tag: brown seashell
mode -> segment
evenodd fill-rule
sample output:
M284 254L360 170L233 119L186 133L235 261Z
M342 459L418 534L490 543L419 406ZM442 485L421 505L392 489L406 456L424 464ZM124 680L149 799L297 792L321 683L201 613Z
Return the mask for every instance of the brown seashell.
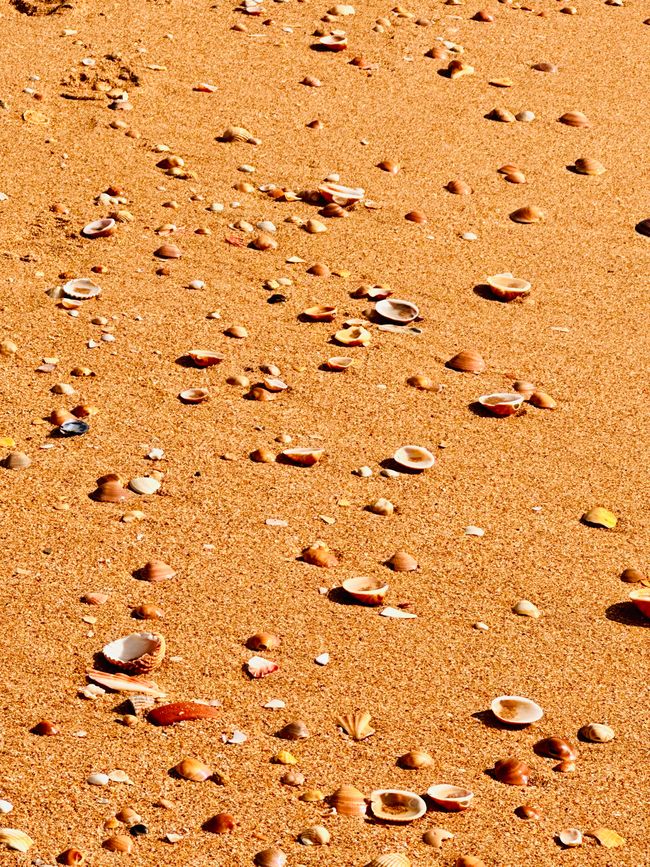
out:
M198 368L206 368L218 364L224 360L224 356L213 351L206 350L192 349L187 352L187 355Z
M130 854L133 850L134 845L132 838L126 835L117 835L110 837L102 842L102 847L109 851Z
M439 806L450 812L459 812L468 808L474 796L474 793L463 788L447 784L439 784L428 787L427 795Z
M287 857L283 851L276 847L272 847L255 854L254 863L258 867L283 867L286 865Z
M431 767L433 764L433 759L427 752L416 750L410 751L401 756L398 760L400 767L408 769L419 769Z
M176 245L168 244L164 244L154 251L154 255L159 258L166 259L176 259L181 258L182 254L181 250Z
M89 497L98 502L121 503L135 495L127 489L118 481L108 481L98 484L97 489Z
M344 35L339 35L329 34L318 39L318 46L321 46L323 50L335 52L344 50L348 48L347 37Z
M591 176L598 176L604 174L606 170L602 163L592 158L587 157L585 158L579 158L575 160L575 169L578 173Z
M311 75L307 75L299 82L302 84L309 87L318 87L322 86L322 82L316 77Z
M348 735L355 741L361 741L371 736L375 731L370 725L371 716L368 711L347 714L337 717L336 724Z
M310 546L304 549L302 553L302 557L303 561L311 565L318 566L322 568L331 568L336 567L339 563L338 559L334 553L329 548L326 544L321 542Z
M53 410L49 417L50 422L55 425L59 426L66 421L74 420L75 416L68 411L62 408L57 409Z
M82 404L74 407L71 412L74 417L79 419L83 419L91 417L99 413L99 409L97 407L87 404Z
M620 579L627 583L638 583L642 582L646 580L645 576L642 572L637 569L633 568L626 568L621 574Z
M516 118L514 114L508 110L500 107L496 107L488 113L487 118L488 119L504 123L512 123L516 121Z
M636 225L635 229L638 233L646 237L650 237L650 218L639 221Z
M367 864L366 867L411 867L411 862L408 857L401 853L387 853L377 857Z
M451 193L457 195L469 195L472 193L472 189L465 181L461 180L450 180L446 185L446 189Z
M331 322L335 318L337 311L337 306L315 305L303 311L302 315L312 321L318 321Z
M456 861L454 867L486 867L485 863L479 858L474 856L460 856Z
M459 352L447 361L445 366L451 369L461 372L467 372L479 374L486 369L486 363L477 351L473 349L469 349Z
M178 397L183 403L190 404L196 404L204 402L209 399L210 395L209 390L205 388L190 388L179 393Z
M513 172L520 171L519 167L513 164L506 164L497 169L498 173L507 175Z
M389 585L378 578L370 577L358 577L346 579L342 584L343 589L352 597L363 604L372 606L377 605L381 605L389 589Z
M177 765L173 769L177 775L185 779L196 782L202 782L207 780L212 774L212 769L206 765L195 759L189 758L185 758Z
M386 172L394 175L398 173L401 167L399 163L392 160L384 160L377 164L377 167Z
M525 804L515 808L515 814L523 819L530 820L537 820L541 819L543 814L538 807L529 804Z
M447 76L451 79L455 79L474 74L475 70L473 66L466 62L459 59L453 59L448 65L446 70Z
M279 781L284 785L294 787L302 786L305 782L305 776L300 772L294 769L291 769L283 774Z
M576 128L586 128L591 126L590 122L586 116L582 112L576 111L571 111L565 113L558 119L560 123Z
M307 128L319 130L323 128L324 126L323 122L318 119L316 119L306 124Z
M261 447L250 453L250 457L254 462L267 463L275 462L276 458L275 453L270 449L265 447Z
M253 386L245 397L251 400L266 402L271 401L276 399L276 394L265 389L259 386Z
M504 177L507 182L515 184L522 184L526 183L526 176L522 171L517 169L511 172L504 173Z
M417 374L407 378L407 384L418 389L427 391L440 390L440 386L436 383L429 376L422 374Z
M325 277L329 277L331 273L329 268L325 265L321 263L315 263L307 269L307 273L314 276Z
M249 143L255 145L261 144L261 140L256 138L246 129L242 127L232 126L226 129L222 134L220 138L221 142L236 142Z
M573 773L576 769L576 765L574 761L563 760L552 769L555 771L561 773Z
M554 410L557 406L557 403L550 395L545 392L536 390L532 393L528 399L529 403L537 408Z
M419 568L416 560L408 552L402 551L397 551L386 563L396 572L409 572L417 570Z
M144 620L160 620L164 619L164 612L156 605L148 603L143 604L133 608L131 613L134 618Z
M287 740L296 740L309 738L310 736L308 729L304 722L300 721L292 721L283 727L277 734L278 737Z
M142 632L131 634L111 642L103 647L102 654L105 660L113 666L134 675L146 674L158 668L162 663L165 655L166 645L164 637L156 633Z
M164 705L160 705L152 709L148 714L148 720L156 725L165 726L188 720L207 719L214 718L222 715L220 709L211 705L207 705L196 702L177 702Z
M319 212L322 216L330 218L345 218L349 216L349 213L341 206L333 202L331 202L323 207Z
M66 850L59 855L56 860L59 864L66 865L69 867L75 867L75 865L82 865L86 863L85 855L78 849L73 847Z
M495 778L499 781L508 785L519 786L527 786L532 772L529 766L522 762L514 758L505 759L499 760L495 763L493 773Z
M578 752L567 740L557 737L548 737L537 742L534 746L534 751L539 755L550 758L562 760L573 761L578 757Z
M252 650L258 651L271 650L280 646L281 640L278 636L272 633L263 632L259 632L248 638L246 642L246 647Z
M47 720L42 720L31 729L32 733L41 736L55 736L60 733L60 729L53 723Z
M411 222L418 224L427 224L427 218L424 212L418 210L414 210L409 212L405 215L405 219Z
M110 217L93 221L85 226L81 231L82 235L87 238L92 238L109 237L114 233L116 226L116 221Z
M137 574L140 579L148 581L152 583L157 583L173 578L176 574L174 569L162 561L154 560L148 562L139 570Z
M329 798L329 802L336 810L338 814L345 816L364 816L366 813L366 804L364 795L355 787L348 784L344 784L337 789Z
M525 381L518 380L513 383L513 390L522 395L527 401L536 389L535 384Z
M539 223L546 219L546 213L536 206L524 206L524 207L517 209L510 214L510 218L513 222L525 224Z
M231 833L235 827L235 821L232 815L228 813L223 812L214 816L205 822L202 828L210 833L221 834Z
M487 10L478 10L473 17L472 15L472 20L489 23L494 22L495 17L492 13Z
M278 247L278 243L272 236L265 233L258 233L251 241L249 246L261 251L265 251L275 249Z
M30 466L32 462L28 455L19 451L15 451L8 454L2 463L6 469L15 470L25 469Z

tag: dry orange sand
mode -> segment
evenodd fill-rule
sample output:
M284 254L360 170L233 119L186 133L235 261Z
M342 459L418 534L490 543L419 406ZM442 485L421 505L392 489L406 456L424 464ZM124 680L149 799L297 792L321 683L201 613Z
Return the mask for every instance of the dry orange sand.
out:
M2 153L0 220L0 338L17 344L18 354L0 359L3 435L33 461L25 471L0 470L2 518L2 746L0 795L15 807L0 823L24 830L35 840L27 856L3 850L0 863L52 863L60 852L75 845L97 866L121 859L101 848L106 820L131 803L150 829L123 861L138 865L247 865L266 846L280 845L292 866L365 864L382 852L405 852L414 865L452 865L461 854L501 867L560 864L635 867L648 863L648 623L628 603L622 568L648 569L648 285L650 242L633 228L650 214L647 192L649 27L637 0L619 8L594 0L577 0L578 15L560 14L561 3L530 0L537 13L495 4L493 24L472 21L479 2L450 6L419 0L408 8L429 26L391 12L391 3L357 0L357 15L322 24L328 2L268 2L262 17L244 16L229 2L78 2L51 15L27 15L5 0L1 5L0 134ZM222 718L165 729L121 724L117 693L90 702L78 696L87 669L105 642L143 627L130 612L144 601L162 606L169 659L153 676L172 700L220 699ZM472 808L458 815L435 811L403 828L329 814L325 803L303 804L270 759L284 745L276 731L296 718L306 722L312 737L290 745L308 785L328 795L342 783L425 791L432 783L451 782L476 792ZM349 296L361 283L385 283L421 307L421 337L372 330L371 347L349 350L357 363L343 375L322 372L335 329L370 306ZM317 217L315 207L233 190L239 181L313 189L331 172L364 189L380 209L356 208L348 220L324 220L329 232L311 236L284 219ZM357 574L388 579L390 604L410 601L417 620L391 620L318 594ZM514 378L530 379L559 401L555 412L532 409L506 420L479 416L469 408L480 394L509 389ZM617 734L608 745L582 744L575 773L559 774L531 748L544 735L570 738L588 722L607 722ZM113 471L129 479L154 469L165 472L161 493L120 507L89 500L98 476ZM505 692L531 697L546 710L543 720L527 730L497 729L486 712L492 698ZM281 635L280 671L254 683L243 672L247 637L262 628ZM110 211L93 200L113 183L124 189L132 217L109 239L84 240L80 228ZM311 469L251 462L248 452L263 445L280 452L279 435L326 449L323 461ZM244 373L255 383L261 364L277 364L291 389L272 403L248 402L225 378ZM63 275L94 276L104 291L73 318L45 294ZM419 477L383 478L379 464L408 442L433 449L437 466ZM264 253L223 243L235 219L274 221L279 249ZM49 412L79 403L99 407L86 437L52 440ZM531 299L504 305L472 290L500 270L531 280ZM424 56L440 37L462 45L476 74L454 81L437 74L444 64ZM627 844L610 852L588 837L580 849L563 851L554 838L563 827L616 829ZM227 787L173 779L168 772L183 756L198 757L229 776ZM79 79L87 56L110 85L128 90L133 112L110 111L109 100ZM485 771L509 755L531 764L535 785L526 790L497 783ZM334 725L338 713L370 710L377 734L359 744L347 740ZM319 538L340 553L341 566L325 571L298 561L301 550ZM450 355L471 346L484 355L488 371L475 378L443 367ZM311 51L316 26L346 29L350 47L339 55ZM168 561L179 574L160 586L135 580L132 573L152 557ZM155 167L161 142L183 157L195 180L176 180ZM193 346L223 352L222 365L201 372L176 363ZM595 504L610 508L620 520L612 532L583 526L579 516ZM306 848L295 842L300 830L319 821L332 832L330 846ZM336 324L306 324L297 315L315 302L339 306ZM204 820L225 809L237 820L234 834L221 838L200 830ZM418 772L397 768L397 756L415 747L430 751L434 766ZM535 111L534 123L496 123L483 116L498 106ZM419 572L391 574L384 561L402 547L418 558ZM164 277L151 253L167 239L184 251ZM524 204L542 207L548 218L538 225L515 225L507 215ZM87 775L125 769L134 786L91 787ZM263 141L260 146L215 141L229 125L242 125ZM438 825L456 835L440 853L422 844L422 832ZM268 305L265 280L289 276L286 304ZM587 155L608 168L600 178L577 175L566 168ZM213 397L201 406L183 406L178 391L207 384ZM90 350L97 316L106 316L117 340ZM405 380L420 371L445 386L440 393L416 391ZM528 184L510 185L495 170L506 162L523 168ZM556 118L579 109L592 121L589 129L564 127ZM363 509L379 496L391 499L397 514L382 518ZM542 609L538 620L515 616L510 608L523 597ZM527 801L541 807L541 821L521 821L513 810ZM317 279L305 272L316 261L350 274ZM59 725L57 737L37 737L28 730L42 718ZM451 196L443 186L455 177L470 183L472 196ZM84 592L110 593L103 608L81 604ZM174 238L158 238L153 230L166 222L185 228ZM236 341L222 333L230 324L245 324L250 337ZM119 521L128 506L147 513L141 524ZM60 359L52 374L34 373L45 356ZM385 158L402 163L395 177L375 168ZM429 215L424 227L403 220L415 208ZM73 383L77 396L51 394L56 382ZM243 746L222 743L236 728L249 737ZM370 73L348 64L359 55L379 67ZM540 60L558 64L557 75L531 70ZM43 112L47 126L23 120L24 111ZM74 366L92 367L94 378L71 378ZM153 446L166 453L155 466L144 457ZM189 835L172 846L163 835L182 829ZM213 95L191 90L204 80L219 88ZM464 535L468 524L485 528L483 539ZM369 480L351 474L361 464L374 468ZM306 74L322 79L320 89L299 84ZM283 711L262 709L274 697L287 702ZM393 22L383 33L371 29L378 16ZM515 83L507 90L487 84L505 76ZM332 658L325 668L313 662L325 650ZM140 137L109 126L117 118ZM95 100L64 99L62 93L99 97ZM175 809L152 806L163 795Z

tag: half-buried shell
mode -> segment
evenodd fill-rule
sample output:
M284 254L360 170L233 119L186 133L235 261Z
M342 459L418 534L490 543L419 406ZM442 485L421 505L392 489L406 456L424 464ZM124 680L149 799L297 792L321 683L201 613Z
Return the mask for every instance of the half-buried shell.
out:
M440 784L429 787L426 794L439 806L450 812L458 812L467 809L474 796L474 793L463 788L447 784Z
M342 586L346 593L362 604L370 606L381 605L389 589L389 585L378 578L372 577L356 577L347 579L343 581Z
M434 466L435 462L435 457L430 451L423 447L415 445L408 445L402 447L395 452L393 456L394 462L399 466L404 469L420 471L428 469Z
M108 663L117 668L133 674L146 674L156 669L161 665L165 655L165 639L161 634L146 632L134 633L109 643L103 647L102 654Z
M367 864L366 867L411 867L411 862L408 857L401 853L387 853L377 857Z
M517 726L529 725L540 720L544 713L542 708L533 701L524 697L511 695L505 695L495 698L491 703L490 708L495 717L500 721L507 724Z
M376 732L370 725L371 715L367 710L362 712L356 712L339 716L336 721L338 726L355 741L360 741L366 739Z
M426 811L426 803L418 794L408 791L407 790L374 790L370 796L370 805L372 813L375 817L388 822L404 823L413 821L423 816Z
M531 288L531 283L523 279L517 278L508 272L505 272L488 277L486 281L490 288L492 294L501 300L510 301L523 296L529 293Z
M192 349L187 352L187 355L196 366L200 368L204 368L218 364L224 360L224 356L213 351L206 350Z
M524 400L524 396L520 394L504 393L492 393L478 398L478 403L493 414L499 416L509 416L514 414L522 407Z
M401 299L396 299L392 297L378 301L375 305L375 312L383 319L398 324L407 324L415 320L419 315L419 308L412 302Z
M333 202L343 207L348 207L357 203L363 199L365 192L363 188L353 188L330 182L325 182L319 186L318 191L321 197L327 202Z

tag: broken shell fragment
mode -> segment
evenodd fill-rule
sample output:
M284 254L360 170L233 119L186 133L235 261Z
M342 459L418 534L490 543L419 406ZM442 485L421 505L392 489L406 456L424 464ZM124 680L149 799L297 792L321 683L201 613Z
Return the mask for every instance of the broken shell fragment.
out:
M295 740L306 739L310 737L309 732L305 723L301 721L292 721L282 728L277 734L278 737L287 740Z
M629 599L645 617L650 618L650 588L644 587L632 591L629 595Z
M390 298L378 301L375 305L375 311L382 319L399 324L407 324L415 320L419 315L418 307L412 302L400 299Z
M437 827L430 829L424 833L422 839L425 844L441 850L443 842L454 838L453 834L445 829Z
M196 782L202 782L208 779L212 774L211 768L196 759L189 758L185 758L178 764L173 769L177 775L185 779Z
M397 763L402 767L408 769L420 769L429 767L433 765L433 758L427 752L416 750L405 753L399 758Z
M522 407L524 400L524 396L520 394L500 393L494 393L492 394L484 395L478 398L478 403L493 414L499 416L509 416L514 414Z
M532 772L529 766L515 758L501 759L496 762L492 773L497 780L507 785L520 786L527 786Z
M328 203L332 202L343 207L349 207L355 205L363 199L365 192L363 188L353 188L330 182L325 182L318 187L318 191L321 197Z
M344 784L335 791L329 798L329 802L336 810L338 814L345 816L364 816L366 813L366 803L364 795L354 785Z
M329 831L323 825L315 825L307 828L298 834L297 839L302 845L311 846L317 846L326 845L330 842L331 836Z
M346 346L367 346L371 341L371 335L368 330L361 326L353 326L339 330L335 333L334 338L338 344Z
M389 585L383 582L381 579L372 577L358 577L346 579L342 584L343 590L362 604L372 606L377 605L381 605L389 589Z
M224 360L224 356L214 351L193 349L188 351L187 355L198 368L206 368L218 364Z
M375 514L383 516L389 516L393 514L395 510L394 505L387 499L382 497L367 506L367 510Z
M419 795L409 791L388 789L390 790L374 790L370 796L370 807L373 815L383 821L401 823L412 822L424 815L426 811L426 803Z
M416 571L418 568L418 562L407 551L398 551L387 561L387 565L395 572L407 572Z
M10 849L25 853L34 845L34 841L24 832L18 829L6 828L0 828L0 844L4 844Z
M146 564L138 570L137 574L140 579L148 581L152 583L158 583L170 579L176 575L175 570L167 564L162 561L156 560L146 562Z
M261 144L261 140L255 137L246 129L242 127L230 126L221 134L221 141L226 142L241 142L256 145Z
M162 697L166 694L152 681L145 680L125 674L113 674L92 669L86 672L86 677L93 682L113 691L122 692L132 692L154 697Z
M93 238L108 237L114 233L116 225L116 221L111 218L106 218L102 219L96 220L84 226L82 230L82 236L89 238Z
M531 286L530 282L522 279L513 277L511 273L503 273L491 276L487 278L487 282L493 295L503 301L511 301L526 295L530 292Z
M468 63L459 59L453 59L448 65L446 70L447 76L451 79L457 79L466 76L473 75L475 71L474 67Z
M183 403L190 404L196 404L204 402L209 399L210 393L208 389L204 388L191 388L180 392L178 396Z
M579 829L572 828L559 831L558 838L562 845L569 848L581 846L583 839L583 834Z
M462 811L468 808L475 793L460 787L446 784L438 784L430 787L427 791L427 795L439 806L450 812L457 812Z
M542 222L546 219L546 215L543 210L536 206L525 206L513 211L510 215L510 219L514 222L524 224L530 224Z
M324 449L298 448L284 449L280 454L290 462L297 465L311 467L320 461L324 454Z
M614 529L617 524L617 517L611 512L603 507L595 507L582 514L582 522L588 525L598 527L609 529Z
M360 741L369 737L375 733L375 729L370 726L371 714L366 711L362 712L356 712L339 716L336 721L337 725L348 735L355 741Z
M445 363L447 367L460 372L466 372L478 374L482 372L486 369L486 363L478 352L472 348L467 350L463 350L455 355Z
M276 847L272 847L255 854L254 863L258 867L285 867L287 860L287 856L283 851Z
M353 364L354 360L348 357L337 356L328 358L325 364L329 370L334 371L341 372L346 370Z
M258 656L253 656L246 664L246 672L254 679L259 679L268 676L279 669L279 665L276 663Z
M580 728L579 733L580 737L587 741L594 743L605 743L609 742L615 738L615 733L613 729L605 724L594 723L590 723Z
M116 640L104 646L101 653L109 664L133 674L146 674L156 669L161 665L165 655L165 640L161 634L141 631Z
M188 720L208 719L215 718L222 715L220 709L214 706L195 702L178 702L170 704L160 705L154 708L148 713L147 717L150 722L159 726L164 726L171 725Z
M494 699L491 703L490 708L495 717L500 721L507 724L518 726L529 725L540 720L543 716L543 711L541 707L533 701L524 697L509 695L504 695Z
M304 549L302 553L303 562L323 568L332 568L337 566L339 561L335 553L331 551L328 545L323 542L318 542Z
M614 830L603 827L587 832L587 836L595 838L601 846L609 849L623 846L626 842L624 838Z
M86 278L80 278L68 281L63 286L63 292L65 296L78 300L86 300L98 296L101 292L101 288L91 280Z
M430 451L423 447L415 445L408 445L402 447L395 452L393 456L393 461L401 468L412 470L421 471L432 468L435 463L435 457Z

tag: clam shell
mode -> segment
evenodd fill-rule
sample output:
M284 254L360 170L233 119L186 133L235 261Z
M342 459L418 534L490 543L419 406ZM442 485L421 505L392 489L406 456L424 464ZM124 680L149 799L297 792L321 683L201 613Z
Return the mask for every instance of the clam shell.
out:
M337 566L339 561L335 553L331 551L325 543L316 543L304 549L302 553L303 562L323 568L332 568Z
M581 845L583 841L583 834L579 829L569 828L558 833L558 838L564 847L577 847Z
M390 174L397 174L400 169L400 164L392 160L384 160L377 164L377 167L386 172Z
M529 766L522 762L514 758L509 758L496 761L493 772L496 779L504 784L516 786L527 786L532 772Z
M502 393L492 393L478 398L478 403L489 411L498 416L509 416L514 414L522 407L524 400L524 396L520 394Z
M381 605L389 589L389 585L385 583L379 578L367 577L356 577L347 579L343 581L342 586L345 592L364 605Z
M447 65L447 74L450 79L456 79L474 74L475 70L473 66L466 62L459 59L454 59Z
M221 136L221 140L224 142L240 142L249 143L255 145L261 144L261 140L256 138L246 129L242 127L232 126L227 128L224 131Z
M283 727L277 734L278 737L287 740L297 740L309 738L310 736L309 732L305 723L301 721L292 721Z
M419 568L416 560L408 553L404 551L398 551L386 562L392 570L396 572L408 572L415 571Z
M116 835L106 839L102 843L102 847L108 851L122 853L132 853L134 844L131 837L126 835Z
M310 846L312 845L319 846L328 844L331 838L330 832L323 825L315 825L307 828L298 834L297 839L300 844Z
M51 423L58 426L64 423L64 422L73 420L76 417L73 414L62 408L57 409L53 410L49 417Z
M545 392L537 390L535 390L528 399L529 403L537 408L553 410L557 407L557 403L553 397Z
M617 518L612 512L602 507L598 506L589 510L582 515L582 522L589 525L609 529L615 529L617 522Z
M94 682L108 689L119 692L133 692L151 696L155 698L164 696L165 694L153 681L149 681L123 674L112 674L105 672L91 669L86 672L87 678Z
M576 128L586 128L591 126L590 122L586 116L586 115L578 111L571 111L565 113L558 119L560 123Z
M405 216L405 220L418 224L425 224L429 221L423 211L418 210L414 210L409 212Z
M416 374L407 378L407 384L418 389L427 391L440 390L440 386L436 384L432 378L424 374Z
M375 311L382 319L399 324L405 324L414 321L419 315L418 307L412 302L401 299L397 299L391 298L380 300L375 305Z
M98 296L102 291L100 287L91 280L87 278L78 278L66 282L63 286L63 293L68 297L78 300L86 300Z
M216 718L222 714L220 709L212 705L208 705L196 702L177 702L169 704L157 706L148 713L147 717L150 722L159 726L166 726L189 720L206 719Z
M591 176L598 176L604 174L606 170L604 166L599 161L588 157L583 158L579 158L575 160L575 169L578 173Z
M546 219L546 215L543 210L536 206L524 206L514 211L510 214L510 218L513 222L525 224L530 224L542 222Z
M324 206L319 212L323 216L329 218L345 218L349 216L349 213L342 207L333 202Z
M222 812L210 818L204 823L203 828L210 833L221 834L231 833L235 827L235 821L233 816L228 813Z
M457 195L469 195L473 192L471 187L466 182L462 180L455 179L450 181L446 184L446 189L451 193Z
M370 796L370 808L375 817L389 822L404 823L413 821L423 816L426 811L426 803L418 794L409 791L388 789L390 790L374 790Z
M438 805L451 812L456 812L464 810L468 808L475 793L460 787L446 784L438 784L430 787L427 791L427 795Z
M330 35L319 38L318 45L322 46L325 50L337 52L347 49L348 45L346 36L333 35Z
M188 351L187 355L197 367L204 368L218 364L224 360L224 356L213 351L205 350L193 349Z
M173 770L182 778L196 782L206 781L212 774L212 769L198 760L191 758L184 758L180 763L175 766Z
M455 355L446 362L447 367L457 371L473 373L478 374L482 372L486 369L486 363L478 352L473 349L467 349L460 352Z
M164 244L155 250L153 255L159 258L166 259L177 259L181 258L182 254L181 250L176 245L170 244Z
M495 698L491 703L490 708L495 717L502 722L511 725L529 725L540 720L543 716L543 711L541 707L531 700L524 697L511 695L505 695Z
M336 724L348 735L355 741L361 741L371 736L375 731L370 725L371 715L368 711L347 714L337 717Z
M99 484L96 490L90 495L92 499L98 502L119 503L123 502L129 498L133 497L133 493L127 489L119 481L107 481Z
M515 614L536 619L541 616L539 609L533 603L528 600L521 600L515 604L512 609Z
M528 400L535 390L535 384L526 381L518 380L513 383L513 390L518 393L523 395L526 400Z
M312 321L320 321L331 322L335 318L337 311L337 306L317 305L309 308L303 311L303 316Z
M318 192L323 199L328 203L332 202L343 207L349 207L361 201L366 193L363 188L353 188L330 182L325 182L319 186Z
M302 466L312 466L320 461L324 454L324 449L300 448L293 448L291 449L286 449L281 452L282 456L292 463Z
M110 217L93 221L83 227L82 234L84 237L91 238L107 237L113 234L116 226L116 221Z
M535 752L539 755L546 757L560 760L573 761L578 757L578 752L569 742L562 738L556 737L548 737L537 742L534 747Z
M638 609L644 615L650 618L650 588L644 587L632 591L629 595L629 599Z
M593 723L589 723L579 729L579 734L583 739L593 743L607 743L615 738L615 733L613 729L605 724Z
M210 393L208 389L204 388L191 388L180 392L178 396L183 403L191 404L195 404L203 402L209 399Z
M131 490L140 495L151 495L157 492L161 486L161 482L154 478L149 476L142 476L129 480L129 486Z
M297 787L302 786L305 782L305 776L300 772L294 769L291 769L283 774L280 781L283 785Z
M334 338L337 343L346 346L367 346L371 341L371 335L368 330L361 326L353 326L339 330L335 333Z
M348 369L354 362L353 358L338 356L328 358L325 363L328 369L334 371L341 372Z
M415 445L408 445L402 447L395 452L393 456L393 461L400 467L411 470L425 470L434 466L435 462L435 457L430 451L423 447Z
M146 674L161 666L165 653L165 638L160 634L148 632L134 633L109 643L103 647L102 654L108 663L116 667L133 674Z
M329 798L329 802L336 810L338 814L345 816L364 816L366 813L366 804L364 794L352 785L344 784L337 789Z
M647 580L645 575L639 570L634 568L626 568L621 574L620 578L623 582L628 583L639 583L644 582Z
M271 847L255 854L254 863L258 867L285 867L287 860L287 856L283 851L275 847Z
M508 110L503 108L497 107L490 111L486 118L504 123L512 123L516 121L516 118L514 114Z
M158 583L162 581L170 579L176 575L175 570L167 564L162 561L154 560L146 563L142 568L138 570L138 577L152 583Z
M29 467L32 462L28 455L19 451L14 451L9 453L3 461L3 465L6 469L15 470L23 469Z
M523 296L529 293L531 288L530 282L522 279L513 277L511 273L503 273L488 277L486 281L490 288L492 294L499 299L506 301L510 301Z
M398 764L402 767L408 769L420 769L429 767L433 765L433 758L426 752L418 750L414 750L406 753L398 759Z

